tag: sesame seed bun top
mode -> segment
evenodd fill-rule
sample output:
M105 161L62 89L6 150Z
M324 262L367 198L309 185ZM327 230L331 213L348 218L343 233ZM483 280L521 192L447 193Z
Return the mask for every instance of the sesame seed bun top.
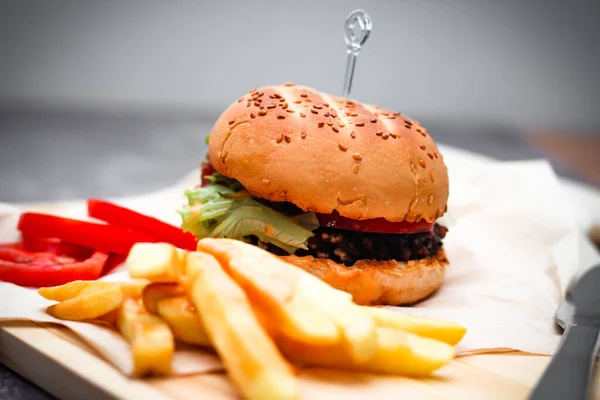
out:
M214 126L210 136L209 155L211 163L217 171L240 182L252 195L273 201L288 201L305 210L326 213L336 211L342 216L354 219L384 218L390 221L416 221L422 219L432 222L444 214L448 197L448 177L443 158L426 129L417 122L399 113L353 101L349 102L306 87L287 84L254 89L234 103L221 115Z

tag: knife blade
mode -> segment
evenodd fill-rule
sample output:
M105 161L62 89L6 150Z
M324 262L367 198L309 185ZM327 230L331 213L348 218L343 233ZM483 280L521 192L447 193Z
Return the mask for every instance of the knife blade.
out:
M565 298L559 306L555 314L555 320L564 330L563 337L558 349L529 398L531 400L553 400L564 399L583 400L587 398L591 379L594 361L598 352L600 343L600 264L593 267L583 274L567 291Z

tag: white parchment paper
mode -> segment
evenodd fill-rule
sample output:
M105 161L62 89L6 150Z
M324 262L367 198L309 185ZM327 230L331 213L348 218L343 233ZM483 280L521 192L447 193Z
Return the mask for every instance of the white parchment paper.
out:
M560 338L553 325L553 315L569 282L585 269L600 261L598 254L580 231L573 216L573 205L548 163L541 161L501 163L482 163L476 168L451 168L459 160L448 160L450 172L449 231L444 244L451 263L443 287L430 298L411 308L389 307L395 310L454 321L466 326L469 332L457 348L461 354L511 349L540 354L553 354ZM129 345L113 330L104 326L55 320L45 313L44 308L50 303L39 296L36 291L0 282L0 320L25 319L63 324L72 329L116 367L128 374L133 370ZM157 193L118 200L121 204L173 223L179 222L175 211L182 201L183 187L194 185L197 174L191 174L176 186ZM215 371L222 368L217 356L197 349L178 349L174 362L175 374L187 374ZM0 203L0 243L19 239L16 225L20 209ZM75 217L85 217L84 203L70 203L68 207L57 206L55 213ZM102 279L127 280L126 274L118 267L112 274Z

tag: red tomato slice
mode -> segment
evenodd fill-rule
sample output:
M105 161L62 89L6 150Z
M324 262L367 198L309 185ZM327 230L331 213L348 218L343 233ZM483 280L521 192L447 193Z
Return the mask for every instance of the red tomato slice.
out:
M170 243L178 247L186 250L195 251L197 247L197 241L191 233L184 232L181 228L171 225L152 217L147 216L106 201L95 199L88 199L88 216L107 222L112 225L118 226L151 235L159 241Z
M157 242L158 240L152 236L140 232L134 231L117 226L96 223L38 213L23 213L19 221L18 228L25 236L48 238L57 238L63 241L95 249L99 251L108 253L127 254L134 244L140 242Z
M37 253L16 249L14 245L0 245L0 280L10 282L22 286L37 287L61 285L76 280L94 280L100 277L108 257L105 253L97 252L92 254L88 259L80 260L67 256L48 253Z
M423 220L416 222L410 222L406 221L398 222L392 222L388 221L383 218L379 218L363 220L357 220L348 218L341 216L336 212L329 214L317 214L320 225L330 227L341 229L357 231L379 233L406 234L410 234L429 231L433 229L434 224Z

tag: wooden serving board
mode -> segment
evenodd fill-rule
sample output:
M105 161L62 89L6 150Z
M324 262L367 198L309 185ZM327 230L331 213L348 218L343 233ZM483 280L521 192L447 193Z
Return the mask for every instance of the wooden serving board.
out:
M53 325L28 322L0 323L0 361L61 399L142 399L147 400L170 399L185 400L207 399L222 400L240 398L224 373L220 373L157 379L134 380L126 377L104 360L67 328ZM371 375L316 368L298 370L303 399L429 399L525 399L548 363L550 357L511 353L476 355L460 357L441 369L431 377L416 379L403 377ZM600 385L596 385L592 398L600 400ZM600 381L600 372L596 371L595 382Z

